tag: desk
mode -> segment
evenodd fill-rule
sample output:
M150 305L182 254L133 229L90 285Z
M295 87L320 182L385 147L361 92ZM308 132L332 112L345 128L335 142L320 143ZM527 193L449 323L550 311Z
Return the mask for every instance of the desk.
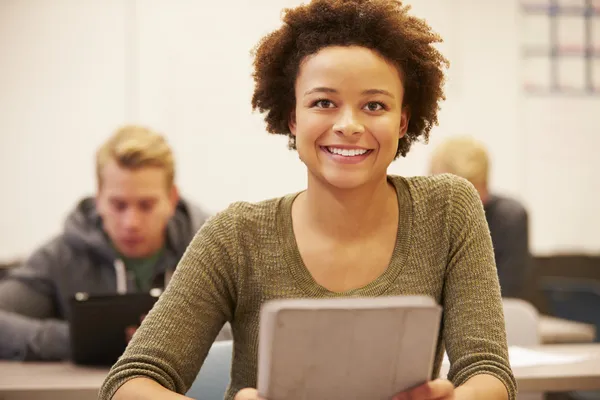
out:
M31 399L42 400L96 400L98 391L108 371L107 369L98 369L79 367L66 363L30 363L4 362L0 361L0 400L27 400ZM588 360L567 364L515 368L514 372L521 392L554 392L578 390L600 390L600 344L545 345L529 348L535 350L571 355L584 355L592 357ZM442 367L442 377L447 374L447 364Z
M0 400L97 400L98 396L98 391L108 372L108 369L79 367L68 363L24 363L4 361L0 361Z
M534 347L530 349L559 354L574 355L584 355L592 357L587 360L568 364L513 368L513 371L518 382L520 392L558 392L580 390L600 390L600 344L592 344L552 345L546 345Z
M594 343L592 344L546 345L523 348L527 349L560 355L575 356L585 356L589 359L570 363L522 367L514 367L513 371L519 387L519 392L558 392L594 390L600 390L600 344ZM440 373L441 378L447 376L449 365L444 363Z
M544 344L560 344L583 343L589 343L593 342L596 336L596 330L594 325L577 322L548 316L540 316L539 327L539 331L541 342Z

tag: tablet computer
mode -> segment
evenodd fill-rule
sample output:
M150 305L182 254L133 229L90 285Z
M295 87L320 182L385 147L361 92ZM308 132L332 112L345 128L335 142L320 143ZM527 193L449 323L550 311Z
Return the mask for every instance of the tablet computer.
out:
M136 327L140 325L142 317L150 311L160 295L161 290L155 290L148 293L137 293L106 295L90 295L86 293L78 293L71 298L70 305L71 313L69 321L72 361L77 364L110 366L115 363L124 351L127 345L126 331L128 327Z
M433 365L441 321L442 309L432 298L421 296L396 296L392 297L364 298L295 299L285 299L266 302L261 309L259 338L257 387L259 395L270 400L312 399L317 400L388 400L398 393L426 382L432 378Z

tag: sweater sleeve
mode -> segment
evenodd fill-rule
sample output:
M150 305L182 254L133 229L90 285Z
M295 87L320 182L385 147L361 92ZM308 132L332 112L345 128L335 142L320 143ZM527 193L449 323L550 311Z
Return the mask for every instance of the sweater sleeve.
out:
M179 263L168 286L135 334L123 355L111 369L100 390L99 399L109 400L123 383L135 377L144 377L154 380L169 390L182 394L187 392L195 379L213 342L226 321L231 321L236 301L236 275L238 252L236 236L235 215L229 208L206 222L193 239Z
M24 361L47 360L60 360L67 359L70 353L68 324L62 318L56 307L56 299L58 295L55 279L57 267L68 263L70 250L62 237L57 237L33 253L23 265L10 271L8 275L0 282L0 359L11 359Z
M459 386L475 375L486 374L494 376L504 383L511 400L516 398L516 382L509 364L503 309L492 244L481 201L475 188L464 179L452 179L447 218L449 239L449 252L443 296L444 317L443 322L443 336L451 366L448 376L455 386Z

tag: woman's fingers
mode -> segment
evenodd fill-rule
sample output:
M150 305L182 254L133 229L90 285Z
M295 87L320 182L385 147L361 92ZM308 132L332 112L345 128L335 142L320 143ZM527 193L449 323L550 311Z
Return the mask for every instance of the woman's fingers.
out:
M454 386L450 381L443 379L436 379L438 380L431 381L412 389L397 395L393 400L450 400L454 398Z
M248 388L246 388L239 391L234 398L234 400L265 400L260 397L259 397L258 393L256 389Z

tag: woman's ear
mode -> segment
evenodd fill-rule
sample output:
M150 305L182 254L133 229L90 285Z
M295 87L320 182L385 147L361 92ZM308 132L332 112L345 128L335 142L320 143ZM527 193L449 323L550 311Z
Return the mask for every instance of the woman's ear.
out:
M296 115L295 110L292 110L289 117L288 126L290 131L293 136L296 136Z
M410 111L408 107L407 106L403 106L401 113L401 117L399 135L399 139L405 136L406 135L409 124L410 118Z

